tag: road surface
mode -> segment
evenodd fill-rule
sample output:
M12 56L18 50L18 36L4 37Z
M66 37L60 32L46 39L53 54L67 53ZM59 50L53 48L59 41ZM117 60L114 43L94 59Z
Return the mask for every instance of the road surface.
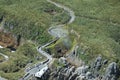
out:
M6 55L2 53L0 53L0 55L1 55L6 59L2 62L8 61L6 60L9 60L9 57Z
M4 58L3 62L0 62L0 64L9 60L9 57L6 55L2 53L0 53L0 55L4 57ZM0 80L8 80L4 78L0 76ZM4 48L5 47L0 46L0 48Z
M0 55L4 57L5 58L3 62L0 63L2 63L10 59L9 58L7 55L6 55L2 53L0 53ZM5 47L2 47L0 44L0 48L3 48Z
M47 60L45 60L45 61L38 64L34 64L36 65L32 67L33 68L28 69L25 75L22 79L23 80L28 80L30 76L34 75L35 73L39 71L46 66L48 66L48 65L52 60L53 59L51 55L43 50L44 47L45 49L45 47L50 45L60 38L62 37L66 37L68 34L67 30L66 30L63 28L62 28L65 24L60 24L62 25L55 25L55 27L53 27L53 26L48 29L48 33L52 36L56 37L56 39L52 41L47 43L44 45L40 47L38 47L38 52L47 58ZM58 7L63 9L68 12L71 18L70 19L66 24L67 24L71 24L75 19L75 16L74 11L73 11L65 6L62 5L58 3L54 2L51 0L46 0L49 2L52 4L53 4Z

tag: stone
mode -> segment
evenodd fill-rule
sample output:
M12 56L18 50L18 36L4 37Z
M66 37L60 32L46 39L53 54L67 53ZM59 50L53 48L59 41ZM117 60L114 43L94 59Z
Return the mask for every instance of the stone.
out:
M67 63L66 58L62 57L59 59L60 64L61 63L66 64Z
M107 64L108 62L107 58L106 60L103 61L103 65Z
M116 76L118 75L117 70L118 72L117 64L114 62L113 62L109 64L106 70L104 79L107 80L116 80Z
M92 79L93 77L91 72L87 72L86 75L86 79Z
M78 75L78 74L75 73L71 75L68 80L75 80Z
M100 56L98 56L95 61L94 67L97 71L98 70L101 68L102 64L102 57Z
M76 72L79 74L77 75L84 74L88 71L89 66L87 66L83 65L83 66L77 68L76 71Z

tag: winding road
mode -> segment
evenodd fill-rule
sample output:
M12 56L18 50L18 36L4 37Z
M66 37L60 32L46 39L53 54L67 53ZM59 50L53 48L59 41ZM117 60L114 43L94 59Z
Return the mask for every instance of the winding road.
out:
M1 62L0 63L2 63L10 59L9 58L7 55L6 55L2 53L0 53L0 55L4 57L4 60ZM5 48L1 46L0 46L0 48Z
M8 61L6 60L9 60L9 57L6 55L2 53L0 53L0 55L4 57L6 59L2 62Z
M68 34L67 29L66 31L63 27L66 25L64 24L70 24L75 20L75 16L74 11L73 11L69 8L65 6L58 3L54 2L51 0L47 0L48 2L58 7L63 9L68 12L71 18L70 19L67 23L59 25L54 25L54 28L53 26L48 29L48 32L51 36L56 37L55 40L52 41L45 44L45 45L38 47L38 49L37 49L39 53L46 57L48 59L46 60L45 61L38 64L34 64L36 65L34 67L29 69L26 71L26 75L21 79L24 80L22 79L27 80L28 80L30 76L35 74L35 73L39 71L46 66L48 66L48 65L52 60L53 59L51 55L43 50L44 48L50 45L59 39L59 38L66 37Z
M71 18L70 19L67 23L67 24L71 24L75 19L76 16L75 15L74 11L73 11L69 8L65 6L58 3L54 2L51 0L46 0L49 2L52 4L53 4L58 7L63 9L68 12ZM62 24L63 26L65 25L63 24ZM57 26L58 26L58 25L57 24Z
M64 36L68 34L67 30L66 30L63 28L62 28L65 24L61 24L62 25L55 25L55 27L50 27L48 31L48 33L55 37L57 37L57 39L53 40L53 41L50 42L42 46L38 49L39 53L40 53L46 57L47 57L48 61L47 63L46 61L46 64L52 61L52 56L50 55L48 55L50 54L42 50L44 48L47 46L51 45L51 44L57 40L58 40L58 37L59 38L63 37L67 37L66 36ZM68 12L71 18L70 19L66 24L67 24L71 24L75 19L75 16L74 11L73 11L69 8L65 6L58 3L54 2L51 0L46 0L49 2L52 4L53 4L58 7L63 9Z
M0 64L9 60L9 57L6 55L2 53L0 53L0 55L4 57L4 59L1 63L0 61ZM6 80L6 79L0 76L0 80ZM4 48L5 47L0 46L0 48Z
M68 31L63 28L65 25L66 24L70 24L75 20L75 16L74 11L73 11L69 8L65 6L58 3L52 1L52 0L48 0L46 1L58 7L63 9L68 12L68 13L70 17L70 19L67 23L59 25L55 25L51 27L48 29L48 33L52 36L56 38L52 41L50 42L49 42L42 46L38 47L38 49L37 49L39 53L46 57L48 59L44 61L37 64L36 64L31 68L28 67L25 72L26 72L26 73L22 79L19 80L28 80L29 78L30 77L45 67L48 66L48 65L52 60L53 59L51 55L43 50L44 48L50 45L56 41L60 38L68 36ZM1 55L6 59L2 62L8 61L6 60L9 60L9 57L7 55L0 53L0 55ZM4 78L0 77L0 80L4 80Z
M65 24L71 24L75 19L76 16L75 15L74 11L73 11L69 8L65 6L58 3L54 2L51 0L47 0L47 1L56 6L63 9L69 13L70 17L70 19L67 23L58 25L54 25L56 26L54 28L53 26L49 28L48 33L55 37L59 37L59 38L68 36L68 31L63 28L64 25L65 27Z
M65 25L66 24L62 24L60 25L55 25L55 27L50 27L48 31L48 33L55 37L61 38L62 37L67 34L67 30L66 30L63 28L61 27ZM51 0L46 0L49 2L52 4L53 4L58 7L63 9L68 12L71 18L70 19L67 23L67 24L71 24L75 19L75 16L74 11L73 11L69 8L65 6L58 3L54 2ZM52 56L50 55L48 55L50 54L42 50L44 48L47 46L48 46L54 42L55 41L59 39L56 39L42 46L38 49L39 53L40 53L46 57L47 57L48 61L49 59L48 63L49 62L52 60ZM56 32L54 31L57 30ZM62 30L63 30L63 31L62 32Z

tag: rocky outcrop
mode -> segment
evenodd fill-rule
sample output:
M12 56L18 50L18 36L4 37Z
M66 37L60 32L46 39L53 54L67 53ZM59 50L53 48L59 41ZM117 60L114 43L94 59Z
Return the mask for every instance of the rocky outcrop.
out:
M16 37L11 34L13 33L8 32L4 32L4 30L0 31L0 45L6 48L8 48L13 51L15 51L17 47L18 47L20 43L20 37L21 39L20 35L17 39Z
M113 62L109 64L106 70L104 79L107 80L116 80L117 79L118 71L117 64L114 62Z
M97 70L99 70L101 68L102 64L102 57L100 56L98 56L95 61L93 68Z
M105 70L105 72L100 73L100 70L103 69L103 67L106 63L107 65L108 60L103 60L101 56L98 56L95 60L91 66L83 65L78 67L74 66L67 62L65 58L61 57L63 58L60 58L59 62L60 62L66 66L61 67L61 66L56 67L58 68L52 69L51 70L49 74L49 77L45 76L48 78L45 80L117 80L118 75L119 77L118 70L119 72L117 65L117 63L113 62L111 62L108 66L106 65L107 67L104 68ZM43 80L42 78L41 80Z

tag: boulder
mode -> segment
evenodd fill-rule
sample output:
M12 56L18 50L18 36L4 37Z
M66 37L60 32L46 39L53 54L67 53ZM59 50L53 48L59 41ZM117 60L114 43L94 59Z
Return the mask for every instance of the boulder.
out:
M86 79L92 79L93 77L93 76L91 72L87 72L86 75Z
M118 75L117 70L118 72L117 64L114 62L113 62L109 64L106 70L104 79L107 80L116 80L116 76Z
M108 62L107 58L106 60L103 61L103 65L107 64Z
M98 56L95 61L94 67L97 71L98 70L101 68L102 64L102 57L100 56Z
M83 65L83 66L77 68L76 71L76 72L79 74L77 75L84 74L88 71L89 66L87 66Z
M67 63L66 58L62 57L59 59L60 64L61 63L66 64Z

